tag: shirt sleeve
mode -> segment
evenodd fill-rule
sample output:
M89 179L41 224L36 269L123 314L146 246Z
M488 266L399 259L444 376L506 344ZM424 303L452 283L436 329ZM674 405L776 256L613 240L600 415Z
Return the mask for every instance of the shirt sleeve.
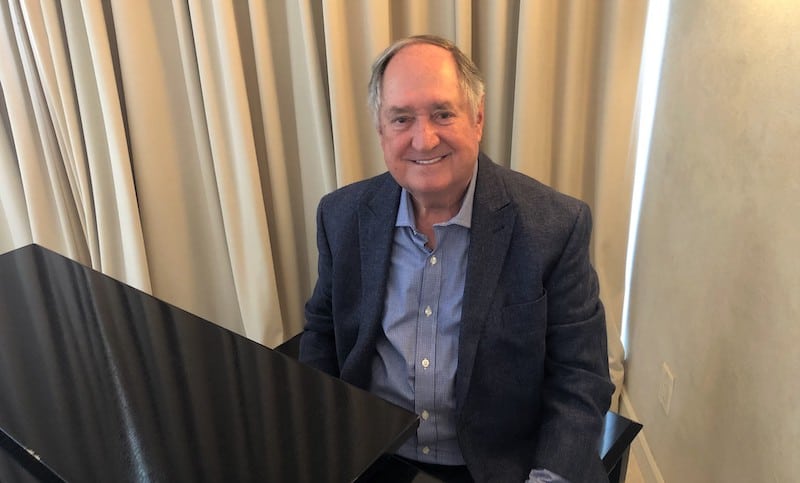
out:
M525 483L571 483L566 479L557 474L545 469L532 469Z

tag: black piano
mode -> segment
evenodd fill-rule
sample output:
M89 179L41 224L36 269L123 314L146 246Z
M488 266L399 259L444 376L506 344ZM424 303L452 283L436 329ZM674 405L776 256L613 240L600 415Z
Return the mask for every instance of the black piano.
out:
M137 482L347 482L367 479L382 455L392 452L414 431L418 423L416 415L227 330L40 247L28 246L0 256L0 446L0 481Z

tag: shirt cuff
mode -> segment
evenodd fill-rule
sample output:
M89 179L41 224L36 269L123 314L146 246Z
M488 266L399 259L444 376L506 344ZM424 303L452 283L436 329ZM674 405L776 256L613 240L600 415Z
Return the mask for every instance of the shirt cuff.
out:
M525 483L571 483L566 479L557 474L545 469L532 469Z

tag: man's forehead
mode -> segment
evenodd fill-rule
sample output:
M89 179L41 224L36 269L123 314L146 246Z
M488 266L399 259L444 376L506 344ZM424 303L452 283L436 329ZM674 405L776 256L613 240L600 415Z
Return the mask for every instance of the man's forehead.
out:
M397 51L387 64L383 76L383 80L397 76L409 75L413 76L424 75L440 75L448 71L456 72L456 63L452 53L441 47L434 45L420 43L407 46Z
M397 59L402 58L407 56L412 57L424 56L426 57L435 58L440 61L445 62L449 60L455 62L452 53L443 47L437 45L420 42L407 45L396 51L388 63L389 65Z

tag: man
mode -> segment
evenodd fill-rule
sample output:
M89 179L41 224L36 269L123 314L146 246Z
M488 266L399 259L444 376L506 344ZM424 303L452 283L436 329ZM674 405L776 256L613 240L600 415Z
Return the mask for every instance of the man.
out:
M584 203L562 195L530 178L498 166L478 151L484 123L484 86L476 66L451 43L438 37L420 36L402 40L387 49L374 64L370 88L370 103L389 173L344 187L322 198L318 211L319 280L306 306L306 327L301 342L301 360L421 415L418 431L397 453L448 481L542 482L547 481L593 482L607 479L596 448L613 389L608 374L604 311L598 296L597 277L589 262L590 212Z

